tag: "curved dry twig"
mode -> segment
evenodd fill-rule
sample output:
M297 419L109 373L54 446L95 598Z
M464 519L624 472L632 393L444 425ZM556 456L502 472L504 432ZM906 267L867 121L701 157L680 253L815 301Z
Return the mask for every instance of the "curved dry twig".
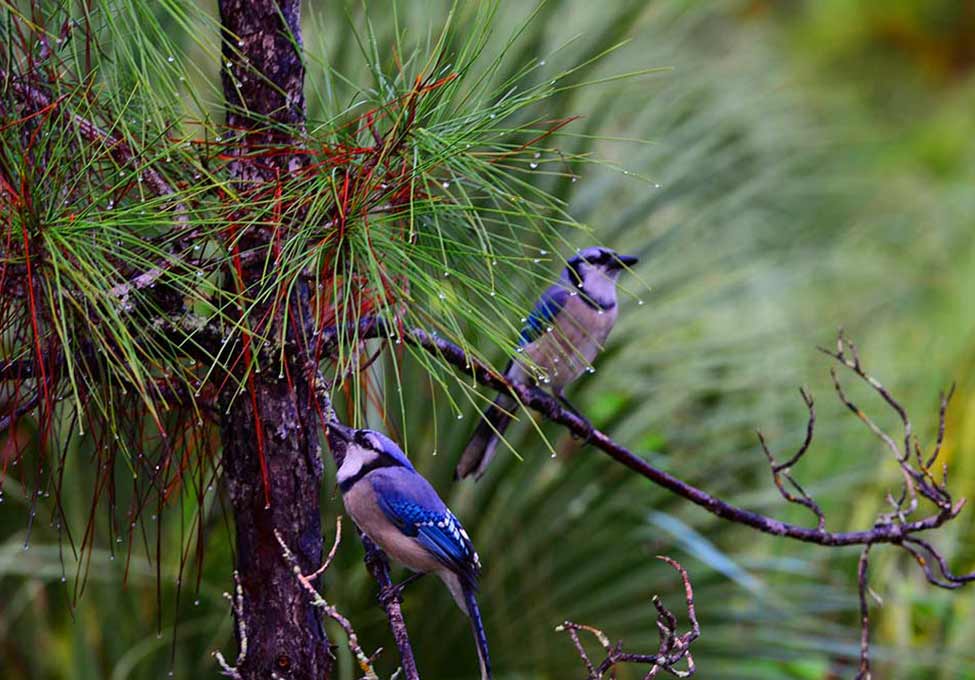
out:
M653 595L652 602L657 612L656 623L660 638L657 652L653 654L632 653L623 651L622 640L613 644L603 631L592 626L566 621L555 629L559 632L567 632L587 671L587 680L601 680L608 672L614 672L617 665L625 663L651 666L644 679L656 678L661 671L682 679L696 674L696 667L690 649L691 644L700 637L700 628L696 615L692 586L687 572L677 561L665 556L657 556L680 573L685 593L685 604L690 628L686 633L677 634L677 617L664 606L657 595ZM606 655L598 664L594 664L578 636L580 632L588 632L596 638ZM682 662L686 662L686 669L676 668Z
M357 662L365 680L379 680L373 666L374 659L380 653L381 649L371 656L366 654L359 643L357 634L348 618L341 614L335 606L327 602L313 584L331 565L341 541L342 519L340 515L336 519L336 532L332 547L322 565L314 572L308 575L304 575L296 557L286 544L279 532L275 529L274 534L282 550L283 557L291 567L302 587L309 593L313 606L320 608L324 614L336 622L345 631L347 638L347 645Z

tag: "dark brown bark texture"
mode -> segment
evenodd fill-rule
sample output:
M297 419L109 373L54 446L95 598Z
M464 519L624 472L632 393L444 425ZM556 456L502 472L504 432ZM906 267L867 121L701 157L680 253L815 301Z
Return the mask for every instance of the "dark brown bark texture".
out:
M323 557L319 503L322 474L318 423L308 362L304 358L301 338L308 330L302 320L310 320L307 293L298 287L289 301L288 366L265 365L260 373L253 373L249 387L223 407L222 435L224 476L236 521L237 565L245 604L237 622L238 644L246 634L247 652L236 669L244 680L272 678L318 679L330 677L334 661L320 616L283 557L273 530L277 530L307 574L317 569ZM223 32L222 82L227 106L227 152L239 156L229 166L240 192L258 192L303 164L300 154L261 154L269 145L281 149L299 147L304 130L304 106L300 24L300 0L219 0ZM266 305L250 310L246 324L253 329L260 320L269 320L261 331L278 338L283 320L281 310L269 319ZM241 250L259 251L270 247L269 235L251 226L239 241ZM260 273L244 268L239 275L245 288L257 280ZM261 451L267 463L267 490L261 468ZM240 285L229 276L228 289Z

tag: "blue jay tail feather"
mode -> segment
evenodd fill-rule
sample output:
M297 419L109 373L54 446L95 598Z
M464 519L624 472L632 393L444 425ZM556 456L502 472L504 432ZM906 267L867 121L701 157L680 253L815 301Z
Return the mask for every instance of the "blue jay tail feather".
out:
M476 644L481 674L481 680L491 680L491 667L487 640L476 597L475 589L465 584L463 591L465 602Z
M512 419L511 413L517 405L516 401L508 395L501 394L494 401L490 407L485 411L479 424L462 454L455 472L455 478L460 479L473 476L477 479L481 478L495 455L501 438Z

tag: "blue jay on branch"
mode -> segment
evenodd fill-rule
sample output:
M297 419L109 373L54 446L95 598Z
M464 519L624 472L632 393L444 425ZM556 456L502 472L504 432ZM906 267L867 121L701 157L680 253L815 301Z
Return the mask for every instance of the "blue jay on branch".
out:
M476 598L480 563L471 541L463 527L426 479L418 473L404 453L391 439L376 431L350 428L331 421L328 425L328 440L339 465L337 479L347 512L362 532L392 558L417 573L401 585L392 587L397 591L420 575L433 572L445 583L458 605L470 618L477 648L482 680L491 680L488 645Z
M543 293L527 320L520 337L518 351L527 360L517 359L510 362L504 374L508 381L526 383L530 378L550 386L554 395L570 410L582 417L564 396L564 388L587 370L592 370L591 363L602 349L617 318L617 280L622 270L637 263L639 258L631 255L622 255L608 248L592 247L580 251L568 261L558 281ZM509 394L500 394L487 410L462 455L456 469L457 478L472 476L480 478L495 455L498 444L513 416L517 403Z

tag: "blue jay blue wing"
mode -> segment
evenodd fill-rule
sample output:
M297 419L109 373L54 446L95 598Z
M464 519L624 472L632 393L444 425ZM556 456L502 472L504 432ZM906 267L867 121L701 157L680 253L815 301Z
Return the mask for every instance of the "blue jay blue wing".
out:
M434 504L420 503L401 494L379 492L377 496L380 508L389 520L405 534L416 538L439 562L462 578L465 583L475 588L480 566L476 552L465 530L453 514L440 502Z
M569 291L563 286L557 284L548 288L539 299L535 307L529 316L520 336L520 345L524 346L531 343L544 333L547 327L551 325L565 305L570 295Z

